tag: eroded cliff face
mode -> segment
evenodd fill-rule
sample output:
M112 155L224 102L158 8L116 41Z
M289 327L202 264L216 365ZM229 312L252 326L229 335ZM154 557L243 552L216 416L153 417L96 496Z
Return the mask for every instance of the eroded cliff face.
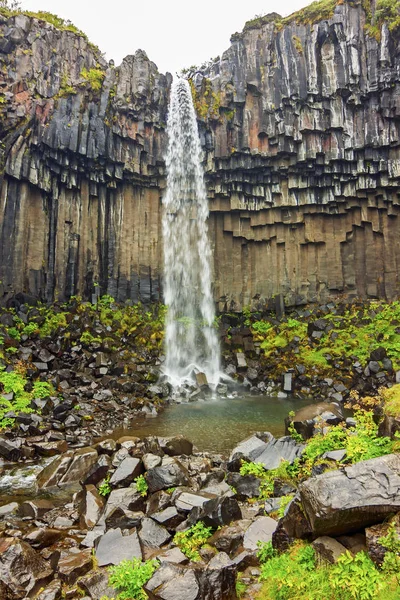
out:
M400 251L399 228L400 157L400 51L398 37L383 26L380 42L365 33L365 12L358 1L339 3L332 18L313 24L262 25L233 36L231 46L221 59L192 78L203 144L206 151L206 175L210 201L210 232L215 256L215 298L221 309L236 310L246 305L263 306L275 295L283 294L288 305L325 300L341 295L394 298L399 292ZM0 259L3 298L16 291L28 291L49 300L80 293L89 298L96 290L124 299L154 300L160 297L161 253L160 214L164 176L165 126L170 78L160 75L141 50L117 68L106 64L84 39L33 19L20 16L1 22L0 56L3 78L0 101L4 164L0 211L2 228ZM104 70L105 78L100 91L94 91L85 74L92 69Z

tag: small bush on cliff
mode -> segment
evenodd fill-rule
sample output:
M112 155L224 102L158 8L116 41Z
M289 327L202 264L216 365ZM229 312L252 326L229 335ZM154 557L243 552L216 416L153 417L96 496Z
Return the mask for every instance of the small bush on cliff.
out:
M81 73L81 77L89 84L92 91L97 92L101 90L105 76L105 72L99 68L92 68L88 71L85 67Z

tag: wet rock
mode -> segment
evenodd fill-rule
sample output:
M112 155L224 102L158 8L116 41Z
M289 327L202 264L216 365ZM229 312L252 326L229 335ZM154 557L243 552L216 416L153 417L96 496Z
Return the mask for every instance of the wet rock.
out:
M168 542L171 538L171 534L163 527L150 518L144 518L142 521L140 530L139 531L139 538L141 543L143 547L150 548L159 548Z
M7 461L12 462L16 462L20 459L21 455L21 449L19 445L11 441L8 441L3 438L0 438L0 456Z
M158 491L158 492L151 494L147 502L147 509L146 511L148 515L152 515L152 514L160 511L166 508L172 504L172 500L171 495L166 492L162 491Z
M161 553L157 555L159 560L162 562L166 562L178 564L188 564L189 560L181 551L178 547L174 547Z
M111 466L111 460L109 456L105 454L100 455L92 467L91 467L86 476L82 481L82 485L87 485L91 484L96 485L105 478Z
M68 450L68 445L66 441L62 440L63 441L43 442L33 444L33 447L36 451L39 456L49 457L64 453Z
M18 510L19 505L15 502L12 502L7 504L0 506L0 518L2 518L10 515L14 513Z
M57 485L61 478L66 472L68 468L71 463L73 455L73 451L69 451L64 454L55 458L55 459L40 472L37 478L37 481L39 488L45 488Z
M148 471L146 477L150 493L161 490L184 485L189 485L190 481L189 476L187 471L180 462L173 458L169 458L167 459L163 459L161 466L152 469Z
M85 550L78 553L72 553L61 558L58 563L58 576L62 581L71 586L76 582L78 578L89 572L92 568L92 555L90 550Z
M244 533L243 544L244 549L252 551L257 551L257 541L268 542L272 541L272 536L276 529L277 525L277 521L269 517L262 517L262 516L255 519L255 520Z
M98 521L104 506L104 501L98 492L94 485L86 485L83 490L83 497L79 507L80 517L80 527L84 529L91 529Z
M109 577L107 572L103 570L97 570L88 573L88 574L79 579L79 586L88 596L94 600L99 600L104 597L111 598L115 598L117 594L116 590L108 585L108 581Z
M162 442L160 439L160 445L162 449L167 455L172 456L178 456L185 455L190 456L193 451L193 443L187 439L182 436L177 436L170 438L164 438Z
M65 474L61 478L58 483L59 485L63 485L79 481L85 479L95 463L96 463L98 457L97 453L94 449L89 447L90 448L83 448L76 450Z
M118 486L120 485L126 487L133 483L134 479L138 477L143 471L143 466L141 460L133 457L127 456L121 463L116 470L112 476L109 483L113 486Z
M135 557L142 559L142 552L140 546L139 539L136 530L130 533L130 535L123 536L120 529L118 528L113 530L111 529L97 540L96 544L96 556L99 566L106 566L111 564L115 565L119 564L122 560L130 560Z
M144 589L151 600L199 600L200 596L200 587L194 571L188 568L165 562L161 564L160 568L156 571L151 579L145 584Z
M98 453L99 454L106 454L110 456L115 452L117 448L117 444L115 440L111 439L106 439L104 440L99 442L94 446Z
M260 493L260 479L252 475L243 476L238 473L229 473L226 480L228 485L233 487L236 490L237 498L241 500L258 497Z
M241 510L237 501L233 498L222 497L209 500L204 503L203 507L197 507L193 509L189 515L188 523L193 524L199 520L203 521L205 525L217 528L225 525L229 525L232 521L238 520L242 518Z
M37 595L35 600L61 600L62 596L62 585L60 581L54 580L48 585Z
M339 557L346 552L346 548L340 543L332 537L325 536L321 536L312 542L312 545L320 559L324 562L331 563L331 564L336 563Z
M299 485L299 492L302 505L306 516L311 526L314 535L338 535L351 532L382 521L390 514L400 510L400 456L394 454L364 461L337 471L331 471L307 480Z
M242 460L261 463L268 470L277 468L283 460L288 461L291 465L296 458L300 457L305 446L296 443L290 436L281 438L277 440L268 432L256 434L245 440L235 447L230 456L228 464L228 470L235 471L239 471Z
M24 502L20 505L18 513L22 517L28 517L32 519L40 519L47 513L54 508L53 502L43 499L33 500Z
M138 511L135 512L118 506L112 510L110 514L105 518L106 529L116 529L120 528L122 530L127 529L131 529L139 527L141 523L145 516L144 512Z
M203 388L208 388L208 381L206 376L205 373L204 373L198 372L200 373L196 373L195 378L196 376L196 382L198 386L199 387L205 389Z
M37 549L41 549L45 548L54 544L58 541L63 537L63 532L57 529L41 527L32 530L24 537L24 541L30 544L33 548Z
M236 582L237 566L224 552L220 552L210 560L205 570L201 573L200 577L202 592L202 597L205 600L236 600Z
M0 582L13 593L15 599L24 598L35 590L39 590L49 579L52 575L52 570L42 557L28 544L20 540L5 537L0 539Z
M236 354L237 368L240 369L247 369L247 362L244 353L238 352Z

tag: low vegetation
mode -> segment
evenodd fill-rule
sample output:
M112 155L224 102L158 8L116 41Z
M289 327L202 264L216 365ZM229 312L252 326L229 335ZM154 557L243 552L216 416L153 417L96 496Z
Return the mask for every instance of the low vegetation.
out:
M182 553L194 562L201 560L201 557L199 553L199 549L204 546L212 534L212 527L207 527L200 521L185 531L176 533L173 540L176 545L178 546Z
M152 576L159 564L157 560L150 560L143 562L138 558L133 558L133 560L124 560L117 565L109 568L109 584L117 590L118 594L115 600L147 600L148 596L144 591L143 587ZM104 595L101 600L108 600Z
M90 87L93 92L97 92L101 90L105 76L105 72L99 67L95 68L91 68L90 70L84 68L81 73L81 77L88 83Z
M400 562L399 557L400 541L392 524L387 535L379 540L388 550L380 570L366 553L360 552L353 556L348 550L342 554L334 565L319 562L313 547L303 542L295 542L288 551L280 554L275 551L270 543L260 545L258 555L261 565L260 581L265 582L256 600L319 600L323 598L327 600L395 600L398 596L398 580L400 573Z

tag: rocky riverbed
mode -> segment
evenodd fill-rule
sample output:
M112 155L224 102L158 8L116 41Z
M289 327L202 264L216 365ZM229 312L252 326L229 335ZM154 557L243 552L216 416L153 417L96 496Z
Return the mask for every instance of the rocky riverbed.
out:
M397 304L316 307L291 314L223 315L220 325L225 373L250 392L321 400L307 409L302 408L286 421L286 437L277 439L265 431L253 435L225 455L199 451L185 437L114 436L115 428L127 428L133 419L154 417L171 402L171 389L158 379L163 360L162 335L162 307L116 306L110 298L99 299L93 304L73 300L69 305L33 306L21 297L0 313L2 400L0 450L0 597L9 600L29 597L41 600L116 597L119 591L109 583L109 567L129 558L158 559L159 566L144 588L152 600L229 600L237 597L237 578L247 586L244 598L257 598L260 572L257 543L272 541L277 550L286 550L295 539L308 540L324 560L334 562L347 549L353 553L366 549L379 565L386 550L378 541L389 525L382 523L400 510L400 468L395 435L400 426L396 413L385 412L381 388L394 385L398 378L396 358ZM198 560L190 559L176 535L200 524L211 529L205 543L198 548ZM344 405L359 407L364 402L382 422L370 438L344 410ZM322 444L312 461L308 440L328 440L331 427L340 427L340 443L324 449ZM210 392L202 376L179 400L189 402L207 399ZM369 327L376 326L377 334L358 346L357 329L368 335ZM337 346L336 339L356 340L350 350ZM356 451L352 439L360 442L363 451ZM310 357L323 356L323 361L308 362Z

